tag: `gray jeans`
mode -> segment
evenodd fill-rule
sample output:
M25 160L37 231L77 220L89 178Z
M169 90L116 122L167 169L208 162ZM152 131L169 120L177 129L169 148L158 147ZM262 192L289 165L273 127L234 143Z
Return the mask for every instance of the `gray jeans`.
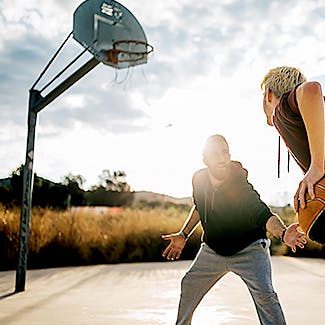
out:
M211 288L219 280L228 272L232 272L238 275L246 284L253 298L259 319L261 324L266 325L282 325L286 324L283 312L276 293L273 288L272 282L270 256L269 250L270 240L266 239L260 239L234 255L230 256L222 256L215 253L207 244L203 243L195 259L182 279L181 288L181 292L176 325L187 325L191 324L192 315L197 306L204 296Z

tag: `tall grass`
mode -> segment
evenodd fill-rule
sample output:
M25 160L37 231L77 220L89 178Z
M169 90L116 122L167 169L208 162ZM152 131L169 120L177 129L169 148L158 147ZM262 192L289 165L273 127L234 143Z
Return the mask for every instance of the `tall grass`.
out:
M34 208L31 213L28 264L28 268L101 263L111 263L141 261L158 261L162 260L161 254L167 243L160 238L162 234L174 232L180 228L187 216L189 209L170 207L166 209L162 208L139 209L123 208L118 213L114 210L99 214L90 212L76 211L62 211ZM0 269L7 269L14 268L16 264L18 246L20 209L6 210L1 206L0 211ZM200 234L198 229L183 254L184 258L192 258L199 244L199 238Z
M59 211L47 209L32 208L31 217L29 243L28 268L32 268L108 263L152 261L162 261L161 253L168 243L161 239L161 235L178 231L187 217L189 211L188 207L168 206L170 207L140 208L122 208L117 211L112 209L98 213L91 210L75 210ZM9 210L0 205L0 269L16 269L18 246L20 210L17 208ZM195 255L200 244L201 228L198 228L185 247L182 255L182 259L192 259ZM304 250L299 250L296 256L313 256L324 257L324 248L310 241ZM272 237L272 255L292 255L289 249L278 240ZM295 221L295 215L292 208L274 209L287 224Z

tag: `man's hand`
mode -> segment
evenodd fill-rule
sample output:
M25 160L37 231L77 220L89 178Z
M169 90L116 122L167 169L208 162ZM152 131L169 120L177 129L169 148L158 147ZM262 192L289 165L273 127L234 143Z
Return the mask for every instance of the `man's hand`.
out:
M288 226L283 238L284 243L291 248L294 253L296 252L296 246L300 247L302 249L305 247L303 246L307 243L306 234L298 230L299 224L300 223L294 223L289 226Z
M184 237L178 233L173 233L175 234L163 235L162 234L162 239L166 240L170 240L170 242L166 249L164 251L162 255L162 256L167 258L167 260L170 260L179 259L179 258L184 247L186 243L186 241Z
M314 168L309 170L308 170L301 182L300 181L299 186L294 197L294 207L296 212L298 212L300 208L304 209L306 205L306 194L308 193L309 197L314 200L315 196L314 189L314 185L318 182L322 176L323 178L324 170L322 169L318 169Z

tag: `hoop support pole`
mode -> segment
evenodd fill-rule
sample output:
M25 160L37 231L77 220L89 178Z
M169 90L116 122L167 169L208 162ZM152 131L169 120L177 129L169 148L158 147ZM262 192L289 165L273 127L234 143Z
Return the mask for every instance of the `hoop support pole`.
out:
M28 245L30 222L30 214L32 202L33 174L34 148L35 140L35 132L36 128L37 114L32 111L31 108L35 102L39 100L40 95L38 91L32 89L29 93L28 125L26 152L25 164L23 168L23 190L21 207L20 218L19 243L18 254L18 260L16 274L16 281L15 292L20 292L25 290L25 285L27 265Z
M32 108L31 108L34 113L37 113L50 103L66 90L69 88L80 79L99 64L100 62L99 60L94 57L93 57L70 76L50 92L44 97L41 96L39 100L34 104Z
M25 290L26 275L27 267L28 245L30 222L30 216L32 203L33 175L34 152L37 114L41 110L86 74L101 62L94 57L93 57L53 90L44 97L42 97L40 91L35 89L30 89L29 94L28 119L28 128L25 164L23 168L23 190L21 207L20 220L18 259L16 274L16 283L15 292L20 292Z

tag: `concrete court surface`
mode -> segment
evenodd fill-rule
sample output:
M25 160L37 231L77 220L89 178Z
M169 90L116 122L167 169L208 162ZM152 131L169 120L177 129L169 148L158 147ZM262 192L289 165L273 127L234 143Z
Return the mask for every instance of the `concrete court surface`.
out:
M178 261L176 262L123 264L28 270L26 282L26 291L19 293L13 293L15 284L15 271L0 272L0 325L10 325L78 324L135 325L161 325L174 324L177 310L181 278L192 261ZM272 257L274 286L279 296L288 324L297 325L325 325L325 259L317 259L284 257ZM259 324L251 297L242 281L232 273L225 276L205 297L195 312L192 325L206 325L215 324L240 325Z

